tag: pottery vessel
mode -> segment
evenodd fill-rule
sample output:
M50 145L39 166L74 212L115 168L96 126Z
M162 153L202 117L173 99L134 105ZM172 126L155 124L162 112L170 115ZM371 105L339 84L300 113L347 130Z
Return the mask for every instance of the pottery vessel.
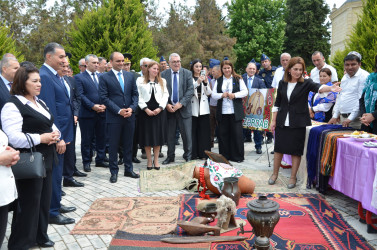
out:
M269 249L270 247L269 237L273 234L273 231L280 218L280 215L278 210L280 206L277 202L267 199L267 196L261 196L257 199L251 201L246 204L249 209L247 215L247 219L251 225L254 233L257 237L255 241L255 247L258 249ZM267 242L265 236L268 238L268 245Z
M238 182L238 178L236 177L226 177L228 178L224 178L224 183L222 191L222 194L229 198L230 198L235 202L236 206L238 206L241 193L239 189Z
M255 186L255 182L250 179L244 175L242 175L242 176L238 178L238 186L241 193L242 194L251 194L254 192ZM216 194L220 195L220 193L218 189L212 185L210 181L209 170L210 169L206 168L204 170L204 177L206 185L207 188L212 192ZM200 180L200 167L195 167L193 173L193 178Z

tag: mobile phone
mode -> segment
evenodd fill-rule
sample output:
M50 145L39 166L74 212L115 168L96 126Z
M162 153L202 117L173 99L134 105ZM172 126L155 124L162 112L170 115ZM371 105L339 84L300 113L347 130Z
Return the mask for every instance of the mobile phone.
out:
M206 71L205 70L201 70L200 75L201 76L205 76L206 75Z

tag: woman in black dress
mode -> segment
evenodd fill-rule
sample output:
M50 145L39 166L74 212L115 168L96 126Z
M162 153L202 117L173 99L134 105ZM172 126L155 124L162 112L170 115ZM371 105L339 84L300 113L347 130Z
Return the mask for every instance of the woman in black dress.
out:
M323 85L314 82L310 79L304 79L303 74L305 70L305 61L300 57L295 57L290 59L284 75L284 79L280 81L277 93L275 104L272 110L272 117L270 126L273 133L275 130L274 167L273 173L268 182L272 186L278 177L279 169L283 154L287 154L292 155L292 167L291 176L287 187L290 189L296 187L296 176L304 149L306 126L311 126L311 121L307 102L309 92L320 93L327 92L340 92L339 83L331 86ZM323 94L325 96L329 93Z
M208 83L208 79L202 66L202 62L198 59L197 59L192 62L190 69L193 75L194 94L191 100L192 110L192 159L204 159L208 158L204 151L211 151L211 139L210 120L209 113L210 115L208 96L210 96L212 92L209 84Z
M159 64L154 61L149 62L146 74L138 78L137 84L139 95L139 108L141 109L139 121L139 142L140 146L145 147L147 158L147 170L155 169L159 171L160 167L158 160L160 148L167 141L167 118L164 109L167 105L169 94L166 85L166 80L160 77ZM153 146L154 158L152 162L151 149Z

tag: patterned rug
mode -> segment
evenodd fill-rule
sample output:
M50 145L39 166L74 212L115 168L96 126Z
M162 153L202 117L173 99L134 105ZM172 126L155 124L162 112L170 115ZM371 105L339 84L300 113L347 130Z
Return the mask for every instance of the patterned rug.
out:
M281 217L279 222L275 228L274 233L271 238L271 243L275 249L352 249L356 250L367 249L373 249L342 217L330 204L319 195L311 194L300 194L286 193L284 194L271 194L267 196L280 204L279 212ZM192 219L199 215L198 211L195 209L200 197L197 195L183 195L178 219L188 218ZM249 237L249 239L241 242L217 243L212 243L211 249L236 249L238 250L249 249L253 246L256 236L252 233L246 233L243 235ZM246 216L248 209L246 205L248 201L256 199L258 195L254 194L241 197L237 213L235 217L245 221L245 230L250 231L251 227L247 220ZM234 230L221 235L236 235L238 230ZM182 229L177 226L177 231L178 235L185 235Z
M141 193L150 192L156 192L170 190L181 190L189 186L195 179L192 178L194 168L197 163L195 160L190 162L179 165L162 168L158 171L153 171L144 170L140 171L139 188Z
M116 198L102 198L94 201L89 210L76 225L70 234L115 234L118 230L138 234L151 234L158 235L167 234L175 230L180 204L180 197L120 197Z

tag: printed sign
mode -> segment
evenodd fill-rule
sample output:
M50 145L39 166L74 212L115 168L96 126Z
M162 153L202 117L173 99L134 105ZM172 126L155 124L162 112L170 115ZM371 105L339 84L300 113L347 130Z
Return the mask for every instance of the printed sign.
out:
M274 102L275 98L275 89L254 89L252 88L249 94L243 101L244 111L246 116L243 121L243 127L248 128L254 130L260 130L269 131L271 117L272 113L271 112Z

